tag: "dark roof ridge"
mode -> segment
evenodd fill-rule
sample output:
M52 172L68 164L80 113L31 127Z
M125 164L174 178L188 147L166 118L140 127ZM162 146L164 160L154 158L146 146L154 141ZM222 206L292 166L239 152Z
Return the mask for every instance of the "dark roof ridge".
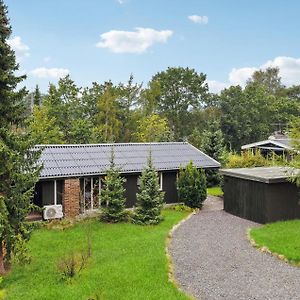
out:
M34 146L37 147L88 147L103 146L107 147L108 146L119 146L138 145L177 145L188 144L188 142L130 142L128 143L101 143L81 144L38 144Z

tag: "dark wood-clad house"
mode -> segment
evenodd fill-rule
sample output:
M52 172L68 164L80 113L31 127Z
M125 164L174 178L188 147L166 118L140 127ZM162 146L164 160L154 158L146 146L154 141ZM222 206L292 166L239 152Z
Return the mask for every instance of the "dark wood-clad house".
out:
M39 181L36 185L35 191L34 202L38 206L52 209L56 207L60 207L62 211L60 216L70 217L74 217L80 214L97 209L102 205L101 200L99 196L103 179L110 164L111 151L114 150L116 167L120 168L121 174L126 178L125 184L126 207L133 207L136 202L136 194L138 190L138 178L142 170L147 164L147 159L151 150L154 165L159 174L160 187L165 193L165 203L174 203L178 202L176 183L177 174L180 167L185 167L191 159L196 167L207 169L215 169L220 167L219 163L191 145L183 142L174 142L172 143L137 143L103 144L63 145L38 145L37 148L43 149L40 161L43 165ZM50 212L49 218L55 217L55 211Z

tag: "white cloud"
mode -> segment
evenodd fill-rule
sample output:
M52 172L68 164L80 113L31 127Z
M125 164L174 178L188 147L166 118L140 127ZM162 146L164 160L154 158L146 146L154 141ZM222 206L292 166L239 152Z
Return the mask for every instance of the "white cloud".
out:
M17 61L21 62L20 61L25 57L27 57L30 55L29 52L30 49L29 46L23 43L21 37L17 36L6 41L15 52Z
M117 2L121 5L125 3L125 0L117 0Z
M227 87L227 84L222 82L220 82L213 80L207 80L208 85L209 87L209 91L213 93L218 93L222 90Z
M40 78L54 78L58 79L59 78L64 77L70 73L68 69L58 68L49 68L42 67L34 69L29 73L33 75L34 76Z
M282 83L288 86L295 85L299 85L300 83L300 58L296 58L283 56L279 56L272 60L271 60L265 63L262 67L264 69L270 67L278 67L280 70L279 74L282 78Z
M144 52L155 43L163 43L167 42L168 38L172 36L173 32L170 30L164 30L158 31L151 28L143 28L139 27L134 29L136 31L124 31L112 30L108 32L101 34L101 41L96 44L96 47L108 49L114 53L137 53L139 54Z
M229 73L227 82L220 82L213 80L207 81L211 92L219 93L223 89L232 85L239 85L243 87L245 86L247 81L252 75L255 71L260 70L264 70L270 67L279 67L279 75L283 84L289 87L293 85L300 85L300 58L296 58L283 56L279 56L257 67L251 67L233 68Z
M208 22L208 18L207 16L191 15L187 17L189 18L188 19L193 22L199 24L201 24L206 25Z
M245 86L246 82L252 75L257 69L258 68L252 67L246 67L242 68L238 68L240 69L233 68L229 74L229 82L233 85L238 85Z

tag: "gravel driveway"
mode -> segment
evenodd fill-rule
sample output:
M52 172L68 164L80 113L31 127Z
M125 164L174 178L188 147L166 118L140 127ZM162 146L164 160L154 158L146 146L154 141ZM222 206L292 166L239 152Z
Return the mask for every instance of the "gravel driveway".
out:
M174 263L176 279L184 290L198 299L226 299L230 300L239 299L270 299L275 300L300 299L300 268L290 266L270 255L260 252L251 246L246 237L247 228L258 226L258 224L230 215L222 210L222 201L211 197L201 212L193 216L175 231L169 249Z

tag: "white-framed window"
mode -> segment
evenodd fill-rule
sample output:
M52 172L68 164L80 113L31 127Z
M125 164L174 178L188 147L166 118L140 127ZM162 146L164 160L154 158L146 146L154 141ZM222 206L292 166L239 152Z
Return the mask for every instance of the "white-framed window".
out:
M160 172L158 174L159 184L159 188L161 192L163 189L163 174L164 173Z
M101 204L100 194L101 192L101 187L102 181L101 183L102 178L100 177L84 177L83 180L82 201L83 199L83 211L90 210L92 210L100 208Z
M54 205L57 205L57 182L58 181L54 180Z
M141 183L141 175L137 177L137 183L138 189L140 187Z

